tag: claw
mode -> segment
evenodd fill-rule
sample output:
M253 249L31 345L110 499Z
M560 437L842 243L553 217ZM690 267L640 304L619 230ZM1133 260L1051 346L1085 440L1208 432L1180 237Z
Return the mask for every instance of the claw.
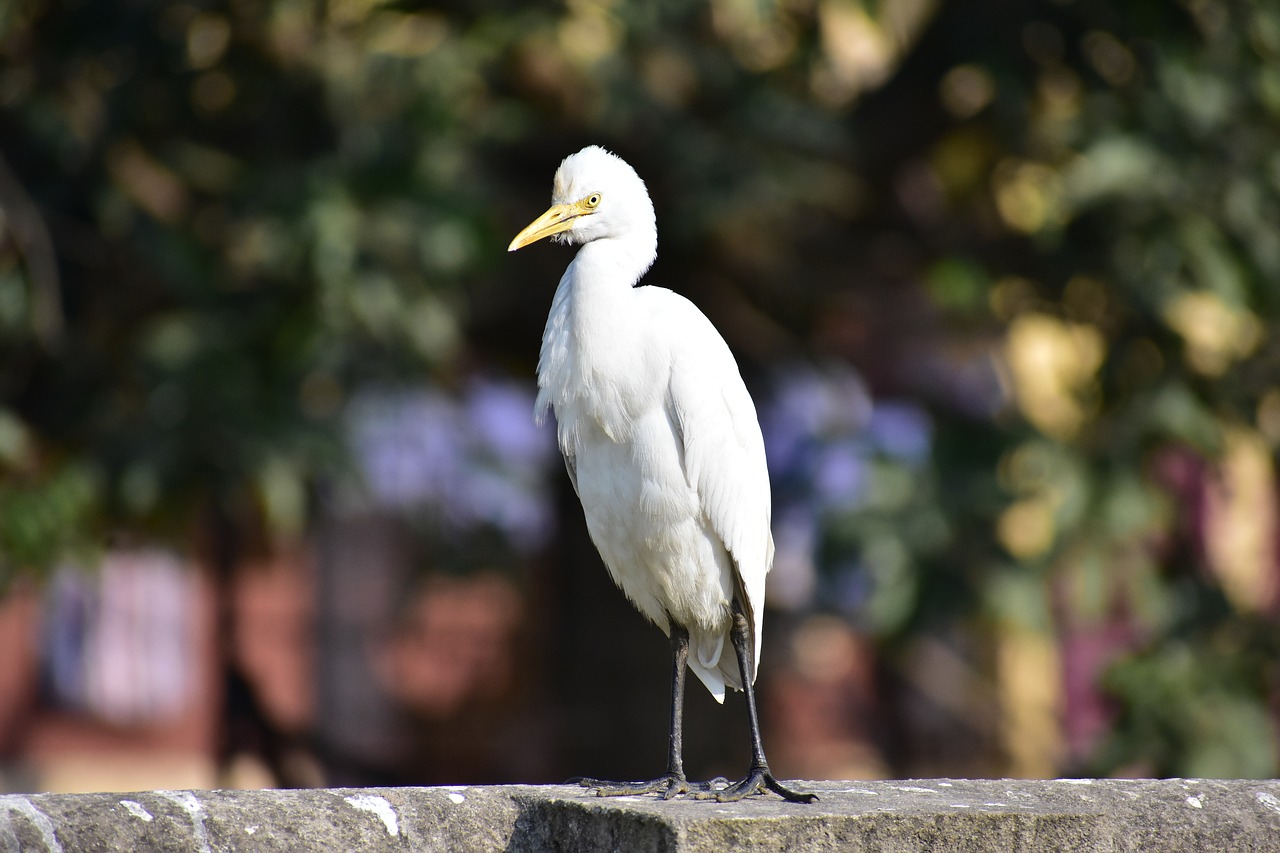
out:
M649 781L629 782L614 782L585 777L573 777L566 782L593 790L597 796L604 797L636 795L656 793L665 801L685 796L691 799L736 802L751 796L765 794L770 791L791 802L812 803L818 799L817 795L792 790L778 782L766 768L751 768L746 778L733 784L721 776L705 782L692 782L680 775L668 774Z
M696 798L712 798L718 790L729 784L722 776L707 782L691 782L682 775L674 774L667 774L649 781L627 782L617 782L601 780L588 777L572 777L565 784L576 784L591 790L599 797L623 796L656 793L664 800L670 800L686 795Z
M753 795L762 795L771 791L789 802L804 803L812 803L818 800L817 795L792 790L778 782L766 768L754 767L744 779L725 788L708 794L705 798L714 799L719 802L736 802Z
M602 797L635 795L650 793L659 793L663 799L670 799L688 790L688 783L683 777L672 774L668 774L649 781L629 782L614 782L585 777L575 777L574 781L584 788L593 789L595 794Z

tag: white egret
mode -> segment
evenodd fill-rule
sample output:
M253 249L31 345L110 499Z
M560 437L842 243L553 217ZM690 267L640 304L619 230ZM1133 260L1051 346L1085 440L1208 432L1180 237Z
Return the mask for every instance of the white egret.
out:
M559 282L544 332L538 368L537 418L554 408L560 449L585 513L588 530L612 578L636 607L670 638L673 651L672 702L667 772L651 782L617 783L579 780L602 795L660 792L666 799L683 794L729 801L770 790L791 801L810 802L817 797L785 788L770 773L763 749L753 688L761 645L764 585L775 552L770 528L771 502L764 447L755 409L730 350L709 320L689 300L661 287L636 285L655 259L657 238L654 210L643 182L627 162L594 145L564 159L554 178L553 206L512 239L509 252L546 237L581 246ZM687 781L682 762L682 721L686 665L721 703L727 686L745 691L753 757L746 777L734 784Z

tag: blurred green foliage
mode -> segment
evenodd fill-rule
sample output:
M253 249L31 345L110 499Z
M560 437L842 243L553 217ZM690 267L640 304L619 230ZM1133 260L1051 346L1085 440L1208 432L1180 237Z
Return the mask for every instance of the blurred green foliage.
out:
M1280 440L1280 294L1280 11L1271 3L958 2L846 0L629 4L578 0L554 6L320 0L10 3L0 9L0 585L69 554L91 552L115 529L186 538L211 508L265 534L302 530L315 477L344 466L339 429L345 402L357 388L429 375L447 385L477 356L529 372L561 254L540 254L519 269L503 265L505 240L541 206L557 159L589 141L618 149L648 180L660 213L659 278L704 305L751 370L800 353L851 361L877 393L922 399L936 420L927 471L877 459L877 500L830 522L831 541L860 552L872 584L865 621L891 651L938 627L992 632L1014 621L1063 637L1121 619L1130 639L1103 680L1117 725L1093 755L1058 756L1063 766L1185 775L1268 775L1278 771L1274 448Z

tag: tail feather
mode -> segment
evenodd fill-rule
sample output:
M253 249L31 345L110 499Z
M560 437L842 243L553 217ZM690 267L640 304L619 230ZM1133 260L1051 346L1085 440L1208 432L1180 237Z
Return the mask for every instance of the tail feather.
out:
M741 691L742 684L735 652L727 632L716 636L696 636L691 632L691 652L688 662L688 667L707 688L717 702L723 703L727 686Z

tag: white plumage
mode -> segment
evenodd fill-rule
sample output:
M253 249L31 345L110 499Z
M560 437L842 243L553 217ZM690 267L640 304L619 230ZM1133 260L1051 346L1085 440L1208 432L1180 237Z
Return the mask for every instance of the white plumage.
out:
M541 421L549 407L555 412L559 445L585 513L588 529L613 579L640 611L668 635L687 630L690 668L720 702L728 685L743 690L743 671L753 683L761 646L764 585L773 557L770 493L763 442L754 406L728 347L707 318L688 299L660 287L635 285L656 258L657 235L653 207L643 183L628 163L594 145L566 158L555 175L552 207L512 240L511 251L546 236L582 246L560 280L545 329L538 368L537 416ZM740 666L731 638L736 598L746 619L748 660ZM678 765L679 725L673 712L673 763ZM683 698L682 669L677 655L677 696ZM723 794L704 785L694 790ZM754 729L754 698L749 700Z

